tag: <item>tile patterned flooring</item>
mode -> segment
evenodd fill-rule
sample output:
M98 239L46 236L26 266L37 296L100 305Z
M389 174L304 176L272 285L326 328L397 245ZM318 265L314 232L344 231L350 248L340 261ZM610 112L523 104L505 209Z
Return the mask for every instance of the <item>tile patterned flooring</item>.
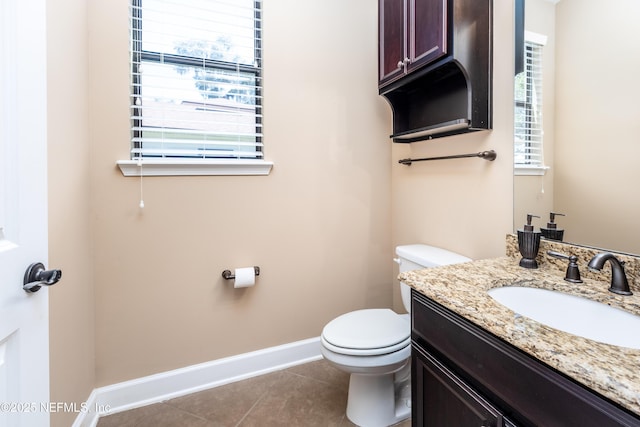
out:
M243 427L258 426L262 427L279 426L323 427L328 426L343 427L354 426L345 415L349 375L330 366L324 359L268 374L143 407L100 418L97 427L203 427L234 426ZM408 420L396 425L400 427L408 427L412 424Z

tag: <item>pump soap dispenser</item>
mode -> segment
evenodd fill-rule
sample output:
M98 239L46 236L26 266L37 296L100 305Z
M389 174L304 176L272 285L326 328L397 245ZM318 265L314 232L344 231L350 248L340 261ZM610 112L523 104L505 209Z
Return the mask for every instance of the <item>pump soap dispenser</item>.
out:
M560 213L550 212L550 220L547 224L547 228L540 227L541 235L546 238L551 240L562 241L563 239L564 229L558 229L557 225L554 221L556 215L561 216L566 216Z
M522 258L519 263L521 267L533 269L538 268L536 257L538 253L540 242L541 232L534 232L534 228L531 224L532 217L541 218L538 216L527 213L527 223L522 230L517 230L519 248Z

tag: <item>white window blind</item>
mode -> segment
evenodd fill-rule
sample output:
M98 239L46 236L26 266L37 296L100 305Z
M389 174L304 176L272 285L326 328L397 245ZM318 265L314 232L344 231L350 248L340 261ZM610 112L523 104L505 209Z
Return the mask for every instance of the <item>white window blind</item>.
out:
M515 167L529 167L544 168L542 113L542 57L543 45L530 41L525 41L524 71L517 75L515 81L515 135L514 158Z
M131 160L164 159L263 159L261 65L261 0L131 0L130 51L131 80L130 103L132 136L131 143Z

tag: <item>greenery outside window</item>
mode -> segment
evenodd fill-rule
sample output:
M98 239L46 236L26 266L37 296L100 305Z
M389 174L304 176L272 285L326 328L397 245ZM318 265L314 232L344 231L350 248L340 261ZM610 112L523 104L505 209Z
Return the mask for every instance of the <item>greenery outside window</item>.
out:
M251 174L244 169L258 167L262 174L267 173L273 164L264 161L262 125L262 101L261 0L131 0L130 51L130 99L131 137L130 160L117 162L121 168L126 165L134 175L233 174Z

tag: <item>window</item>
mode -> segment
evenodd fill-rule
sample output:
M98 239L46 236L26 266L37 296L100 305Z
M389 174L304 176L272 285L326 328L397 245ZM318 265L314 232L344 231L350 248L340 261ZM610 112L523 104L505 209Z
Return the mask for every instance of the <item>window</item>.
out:
M131 160L118 162L124 172L123 165L140 167L138 174L154 174L153 170L167 165L178 166L179 172L158 174L182 174L187 170L200 175L212 165L227 171L237 165L266 165L269 170L272 164L263 160L261 56L261 0L131 0L130 51L130 72Z
M515 76L515 133L514 162L516 169L526 169L540 173L545 170L543 153L542 100L542 55L543 47L546 37L527 34L524 49L524 71ZM531 38L539 39L533 42Z

